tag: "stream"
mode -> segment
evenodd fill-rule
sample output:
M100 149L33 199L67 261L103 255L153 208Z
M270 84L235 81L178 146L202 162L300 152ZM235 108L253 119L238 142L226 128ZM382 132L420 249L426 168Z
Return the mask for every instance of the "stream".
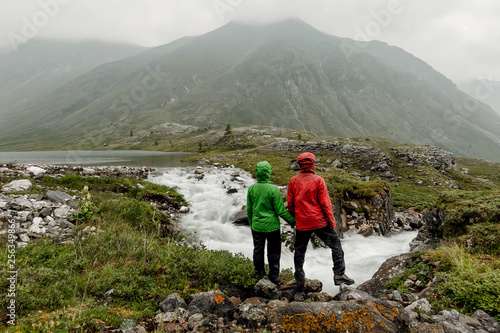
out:
M246 204L247 187L256 182L250 173L236 168L219 168L203 166L204 176L201 180L194 178L194 167L173 167L160 169L149 179L151 182L177 188L178 192L182 194L190 205L190 212L181 216L179 226L190 242L200 242L209 249L218 250L226 250L233 253L241 253L248 258L252 259L253 245L251 233L249 226L237 226L232 223L233 216ZM341 243L345 254L346 274L355 280L354 287L370 279L384 261L393 256L409 251L409 242L418 235L416 231L401 233L387 237L380 236L364 237L354 233L345 233ZM333 285L333 279L331 254L329 249L319 248L314 249L310 243L306 256L304 268L307 278L320 280L323 284L323 291L333 295L338 294L338 287ZM293 253L286 247L282 246L281 269L288 268L293 268ZM237 193L227 194L228 188L236 189ZM235 173L239 175L238 180L233 180ZM287 222L282 221L283 225Z

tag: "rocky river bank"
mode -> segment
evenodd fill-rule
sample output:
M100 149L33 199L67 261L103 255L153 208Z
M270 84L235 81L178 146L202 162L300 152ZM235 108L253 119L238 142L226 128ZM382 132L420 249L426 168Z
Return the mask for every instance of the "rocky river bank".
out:
M500 324L482 310L478 310L471 316L460 314L456 310L435 312L424 291L433 288L436 281L430 281L422 292L412 292L401 294L396 290L386 289L385 285L393 277L402 273L410 266L412 259L410 254L402 254L386 261L370 280L355 288L342 285L338 294L333 296L323 292L322 282L315 280L307 280L304 289L298 291L293 280L283 285L276 285L263 278L253 287L247 290L240 290L227 286L219 286L222 291L212 291L192 295L189 303L176 294L167 295L157 306L158 310L154 319L157 330L168 332L258 332L420 332L469 333L500 332ZM0 200L0 234L6 234L13 220L16 225L16 234L19 238L17 246L24 246L41 238L49 238L61 243L71 242L75 225L71 221L71 216L77 212L79 196L61 189L48 191L44 194L24 194L44 176L58 177L70 173L93 177L110 177L125 176L145 180L153 170L145 168L103 167L62 167L35 165L0 165L0 175L9 180L1 187ZM394 231L410 228L418 228L422 231L412 245L413 251L435 247L440 241L433 232L437 227L436 213L405 212L396 212L388 223ZM130 320L123 323L121 327L101 327L102 332L146 332L145 326L140 322ZM348 224L354 215L345 213L347 230L363 231L356 224ZM386 200L373 200L374 206L385 210L390 196L388 191ZM407 282L408 286L426 283L411 275ZM343 204L356 212L356 205L366 205L366 201ZM203 171L199 167L190 177L202 178ZM83 232L98 232L90 227ZM112 300L114 294L110 291L108 297ZM235 174L234 181L239 181Z

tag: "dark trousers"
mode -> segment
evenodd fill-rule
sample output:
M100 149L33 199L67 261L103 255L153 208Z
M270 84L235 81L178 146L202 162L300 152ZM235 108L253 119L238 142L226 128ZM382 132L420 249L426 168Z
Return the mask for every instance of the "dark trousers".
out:
M320 229L304 231L296 230L296 237L294 245L295 249L294 255L295 277L296 281L304 279L305 275L303 268L306 250L313 231L331 250L333 265L332 269L335 274L341 275L345 273L344 253L341 246L340 240L335 230L327 226Z
M269 267L269 279L274 282L279 276L280 268L281 246L281 234L280 230L272 232L259 232L252 230L253 242L254 243L253 260L256 273L259 277L266 275L264 263L264 252L267 239L267 255Z

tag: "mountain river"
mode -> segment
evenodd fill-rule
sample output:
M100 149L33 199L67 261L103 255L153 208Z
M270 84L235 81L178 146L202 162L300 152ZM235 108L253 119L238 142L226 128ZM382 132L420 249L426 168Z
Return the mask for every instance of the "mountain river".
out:
M190 205L190 212L181 217L178 225L191 242L200 242L210 249L219 250L225 250L235 253L241 253L247 257L252 259L253 244L250 228L246 226L237 226L232 223L233 216L246 204L246 189L256 181L250 173L234 168L216 168L208 166L203 167L204 175L203 179L199 180L194 177L194 167L175 167L160 169L148 180L155 183L178 188L178 192L182 194ZM346 264L346 274L356 281L356 286L370 279L384 261L388 258L409 251L409 242L416 236L417 232L403 232L389 237L375 236L366 238L354 233L345 233L342 242ZM320 280L323 284L323 290L333 296L338 293L338 287L333 284L332 262L329 249L320 248L314 249L310 244L306 254L305 266L306 278ZM282 246L281 269L288 268L293 268L293 253L286 247ZM239 181L232 180L232 173L239 173ZM227 194L229 188L237 189L237 193Z

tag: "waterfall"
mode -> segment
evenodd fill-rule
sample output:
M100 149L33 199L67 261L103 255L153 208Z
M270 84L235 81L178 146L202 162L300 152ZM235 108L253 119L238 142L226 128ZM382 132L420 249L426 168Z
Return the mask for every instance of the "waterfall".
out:
M179 226L182 232L187 235L189 240L200 242L209 249L220 250L226 250L233 253L240 253L251 259L253 250L253 243L250 228L246 226L238 226L231 223L234 216L246 203L247 188L257 181L248 172L235 168L218 168L207 166L203 168L204 177L200 179L195 178L194 167L184 167L166 168L150 178L151 182L172 187L176 187L178 192L182 194L190 205L190 212L182 216L179 222ZM389 237L375 236L366 238L354 233L345 233L342 242L346 264L346 274L356 281L356 286L370 279L384 261L390 257L409 251L409 242L416 236L416 232L403 232ZM304 269L308 279L319 279L323 284L323 290L332 295L338 294L338 288L333 283L332 263L330 250L322 248L313 249L311 243L306 254ZM293 253L283 245L282 249L281 268L293 268ZM238 192L227 194L229 188ZM234 181L235 173L239 175L238 179Z

